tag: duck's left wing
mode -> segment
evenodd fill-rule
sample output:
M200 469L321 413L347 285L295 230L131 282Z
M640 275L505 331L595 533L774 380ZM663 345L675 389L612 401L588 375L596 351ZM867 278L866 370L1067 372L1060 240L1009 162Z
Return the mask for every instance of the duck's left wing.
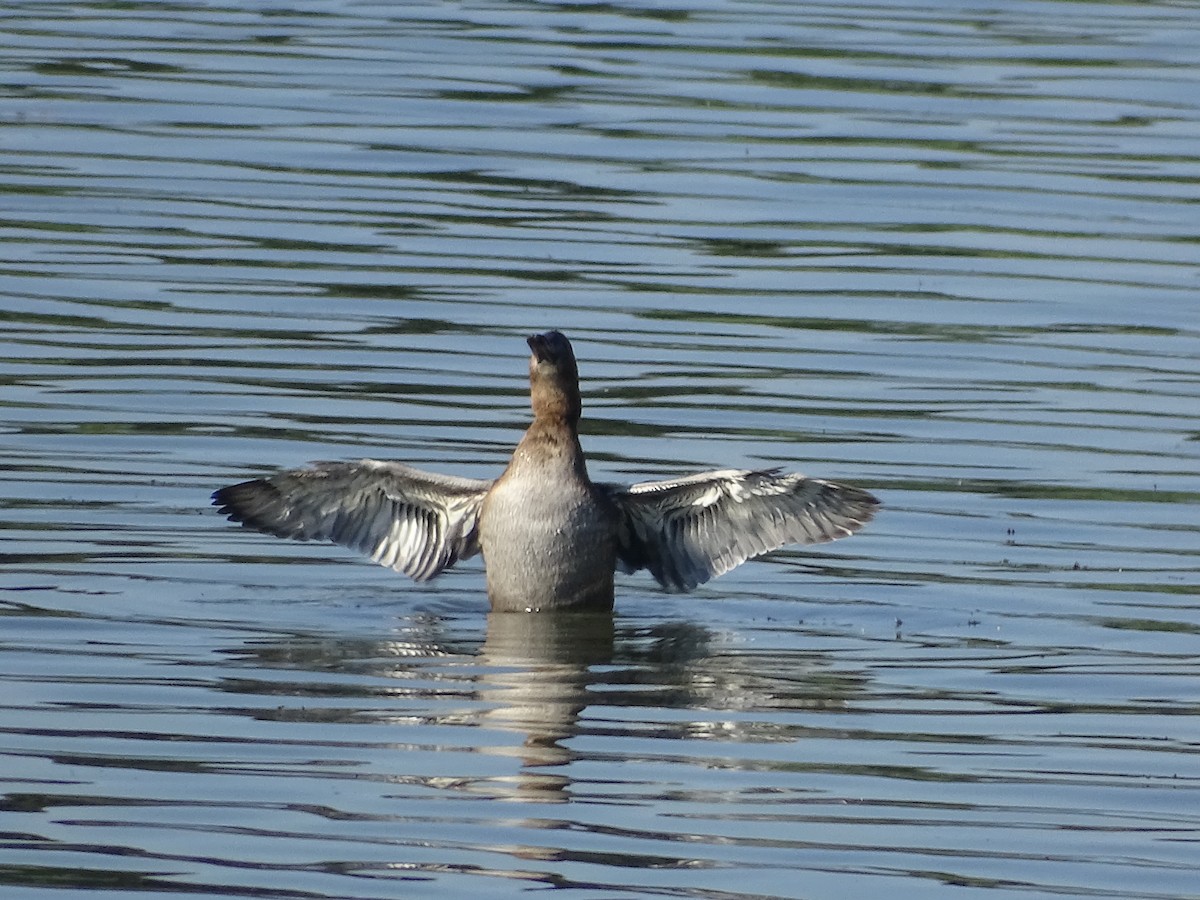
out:
M631 486L600 485L620 509L618 560L627 573L646 567L667 590L688 591L750 558L790 544L813 544L851 535L872 518L880 502L870 493L850 486L777 471L720 470L669 481L639 483Z
M428 580L459 560L479 553L478 524L482 498L493 482L430 473L401 463L365 459L355 463L325 462L222 488L213 494L213 502L230 520L276 536L300 540L327 540L363 552L380 564L405 573L417 581Z

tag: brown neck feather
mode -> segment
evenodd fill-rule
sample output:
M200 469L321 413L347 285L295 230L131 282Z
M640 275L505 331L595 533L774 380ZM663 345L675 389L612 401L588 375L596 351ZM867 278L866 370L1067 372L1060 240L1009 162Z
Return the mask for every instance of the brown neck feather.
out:
M565 422L574 430L581 416L581 402L578 385L578 375L574 366L559 365L546 372L534 361L530 369L531 403L536 420L540 422Z

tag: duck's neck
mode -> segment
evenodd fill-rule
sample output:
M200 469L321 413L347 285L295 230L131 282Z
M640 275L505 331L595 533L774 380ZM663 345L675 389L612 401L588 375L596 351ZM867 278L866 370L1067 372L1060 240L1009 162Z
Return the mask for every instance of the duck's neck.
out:
M587 480L586 462L579 439L575 420L539 415L531 424L514 452L509 469L514 474L551 478L564 474Z
M582 406L577 384L570 384L566 377L547 377L540 374L536 370L531 374L530 399L535 418L535 423L545 423L550 426L567 427L574 433L577 429Z

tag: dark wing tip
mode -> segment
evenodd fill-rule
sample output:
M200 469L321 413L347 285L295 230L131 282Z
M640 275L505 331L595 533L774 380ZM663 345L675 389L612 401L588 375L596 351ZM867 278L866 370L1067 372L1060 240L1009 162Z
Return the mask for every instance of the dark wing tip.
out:
M277 487L262 479L255 479L217 489L211 496L212 505L230 521L255 530L282 537L297 537L293 529L286 527L287 522L281 506L282 496Z
M218 507L218 512L233 521L242 521L242 515L240 509L242 497L255 482L251 481L223 487L218 489L212 493L211 498L212 505Z
M865 490L847 485L836 483L830 483L836 490L833 496L833 501L838 512L858 520L860 526L866 524L871 521L882 506L882 502L873 494Z

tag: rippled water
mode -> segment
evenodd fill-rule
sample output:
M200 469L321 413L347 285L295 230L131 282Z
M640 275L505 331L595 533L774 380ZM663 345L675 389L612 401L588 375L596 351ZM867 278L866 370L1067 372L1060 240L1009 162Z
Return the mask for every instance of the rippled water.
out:
M972 896L1200 898L1200 253L1200 21L1189 3L714 4L11 3L0 14L0 304L4 419L0 420L0 886L5 897L172 894L306 898L511 896L554 887L577 897L815 898ZM497 474L527 420L524 334L563 328L581 356L592 475L622 481L711 467L785 465L873 489L886 504L875 524L851 540L748 564L690 596L662 595L645 574L621 579L613 618L489 616L477 560L420 587L332 547L287 544L232 528L206 506L213 487L281 466L371 455L482 478Z

